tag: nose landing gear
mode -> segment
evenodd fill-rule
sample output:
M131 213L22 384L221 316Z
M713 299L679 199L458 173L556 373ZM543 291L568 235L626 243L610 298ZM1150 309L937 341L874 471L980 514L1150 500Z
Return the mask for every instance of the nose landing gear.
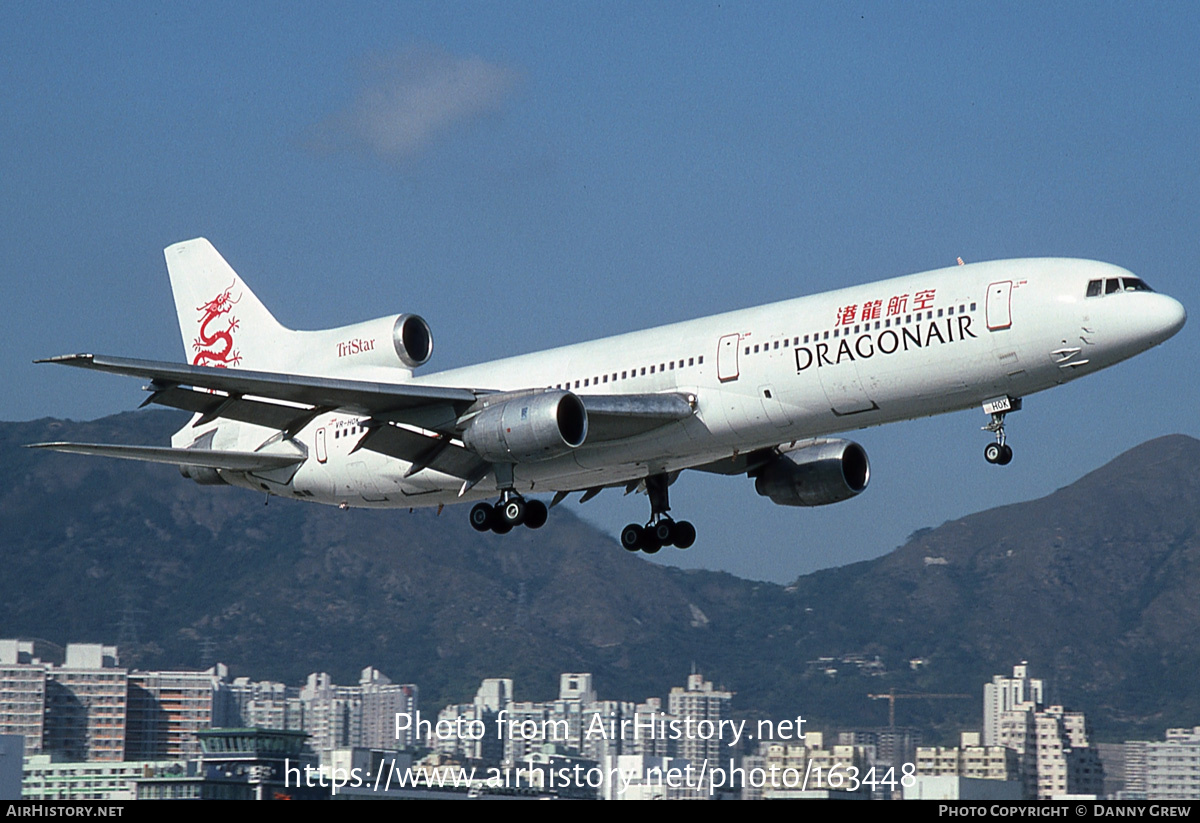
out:
M1006 396L983 402L983 410L991 416L991 421L981 429L994 433L996 437L996 442L987 445L984 450L984 457L987 462L996 465L1006 465L1011 462L1013 455L1013 449L1006 444L1005 425L1005 417L1008 412L1021 410L1022 404L1020 398L1013 398Z

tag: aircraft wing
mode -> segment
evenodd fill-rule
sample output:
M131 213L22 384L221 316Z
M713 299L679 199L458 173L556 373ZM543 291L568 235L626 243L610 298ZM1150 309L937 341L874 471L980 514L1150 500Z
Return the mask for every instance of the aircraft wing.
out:
M475 402L479 393L465 389L434 387L408 383L396 384L196 366L166 362L88 354L73 354L34 362L48 362L113 373L140 377L152 381L152 389L159 390L182 385L224 392L235 397L249 395L331 409L344 409L354 414L375 415L443 404L459 406L464 410Z
M57 442L31 444L27 447L70 453L101 456L175 465L188 465L238 471L255 471L282 468L303 462L305 455L248 452L199 449Z
M364 448L414 463L413 471L428 468L473 481L487 466L476 454L450 439L459 435L459 422L481 398L498 394L492 390L443 387L409 383L395 384L220 368L90 354L73 354L38 361L149 379L150 402L201 414L198 423L223 418L269 427L293 436L320 414L340 410L370 418L369 428L355 448ZM686 418L694 412L695 396L670 393L626 395L580 395L589 419L588 444L631 437ZM130 457L98 444L79 444L78 451ZM177 455L161 462L182 462ZM184 450L190 458L198 450ZM223 464L215 468L233 468Z

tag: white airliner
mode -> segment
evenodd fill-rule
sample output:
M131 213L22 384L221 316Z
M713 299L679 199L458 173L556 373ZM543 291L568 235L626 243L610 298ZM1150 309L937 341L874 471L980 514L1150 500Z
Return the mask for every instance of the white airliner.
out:
M684 468L753 477L757 492L780 505L815 506L847 499L866 489L870 469L863 447L829 434L978 406L989 416L986 461L1002 465L1012 460L1003 422L1024 397L1117 363L1168 339L1186 323L1185 308L1119 266L1076 259L1023 259L961 265L433 374L414 376L432 354L432 333L421 316L401 314L323 331L294 331L281 326L208 241L196 238L165 249L188 365L78 353L44 361L144 378L150 402L196 413L167 448L43 442L36 447L172 464L201 484L230 484L278 495L347 507L414 507L482 499L469 513L474 528L502 533L522 524L537 529L547 520L547 504L526 495L553 492L552 507L570 492L584 491L584 500L611 486L649 494L650 520L624 528L620 542L630 551L692 546L696 529L669 516L668 487Z

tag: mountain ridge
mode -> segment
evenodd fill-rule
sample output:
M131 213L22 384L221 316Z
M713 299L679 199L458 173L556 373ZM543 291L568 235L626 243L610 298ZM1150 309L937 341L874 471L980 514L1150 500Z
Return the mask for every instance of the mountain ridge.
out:
M1195 724L1200 713L1200 686L1193 682L1200 658L1200 442L1180 434L1149 441L1044 498L980 512L916 533L900 547L878 558L802 576L788 586L650 564L573 515L559 510L540 531L520 530L503 538L475 533L456 512L339 510L273 498L268 506L243 490L196 486L169 468L21 449L25 443L56 439L138 442L165 438L184 418L167 412L138 412L81 423L49 419L0 425L0 452L13 480L0 494L0 636L39 636L65 642L121 642L123 663L148 668L199 667L207 645L238 674L296 684L311 671L329 671L338 682L353 682L359 669L372 664L396 681L419 683L426 706L469 700L482 677L514 677L521 700L550 698L562 671L591 671L604 697L640 700L680 684L692 664L736 693L735 709L744 715L781 717L801 713L836 728L877 725L887 716L864 695L885 690L981 694L980 685L1024 658L1049 685L1051 699L1089 711L1108 736ZM978 701L906 702L902 721L941 729L978 726Z

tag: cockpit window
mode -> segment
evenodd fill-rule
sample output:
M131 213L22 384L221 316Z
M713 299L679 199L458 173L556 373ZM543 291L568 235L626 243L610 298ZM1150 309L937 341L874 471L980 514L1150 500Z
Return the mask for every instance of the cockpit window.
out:
M1154 292L1141 278L1130 277L1128 278L1110 278L1106 280L1092 280L1088 282L1086 297L1093 297L1100 296L1103 283L1104 294L1112 294L1124 291L1129 292L1139 291Z

